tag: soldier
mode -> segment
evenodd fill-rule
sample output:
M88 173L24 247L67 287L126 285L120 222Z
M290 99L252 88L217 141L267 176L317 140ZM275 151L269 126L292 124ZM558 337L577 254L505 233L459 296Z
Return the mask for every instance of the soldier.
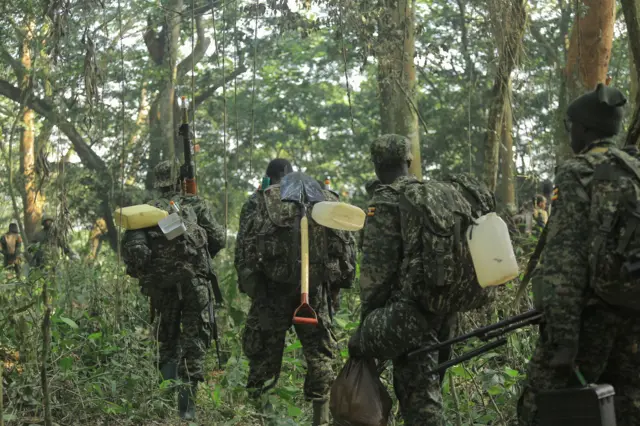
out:
M34 235L29 250L34 253L31 262L34 267L39 268L44 266L46 262L52 260L55 251L59 249L72 260L79 259L78 255L68 246L64 240L56 231L53 217L45 214L42 219L42 229Z
M155 186L160 192L159 197L147 203L158 208L171 211L171 202L176 207L187 228L186 234L168 241L158 226L126 232L123 244L123 257L129 275L138 279L144 293L150 297L152 310L158 320L159 360L160 371L164 380L180 378L183 383L178 394L179 416L186 420L195 420L195 396L198 384L204 380L204 365L206 352L211 343L214 322L213 313L213 286L218 284L211 268L211 260L225 245L224 229L218 225L206 203L197 196L181 195L180 190L181 183L176 162L164 161L155 166Z
M625 97L616 89L599 84L595 90L578 98L568 107L566 123L575 157L564 162L557 170L552 212L549 220L546 244L542 252L539 266L532 279L537 308L543 310L545 322L536 350L528 366L527 382L518 404L519 425L539 425L536 403L536 393L569 387L577 382L572 368L577 365L588 382L614 385L617 422L618 426L640 425L640 361L637 350L640 339L640 322L637 311L638 302L636 294L625 294L626 288L637 288L636 277L632 272L623 273L630 260L632 267L636 256L629 250L639 247L634 211L627 210L628 200L637 203L640 162L616 148L612 138L620 132Z
M276 385L280 373L286 334L291 325L294 312L300 302L299 278L299 232L295 225L298 219L298 207L290 203L283 203L280 198L280 185L282 178L292 171L290 163L283 159L275 159L270 162L266 173L271 185L252 195L243 208L235 262L240 288L253 299L243 334L243 350L249 361L250 370L247 384L251 397L256 398ZM318 325L295 325L295 330L302 344L307 366L307 373L304 385L304 397L313 403L313 426L329 425L329 409L328 400L330 388L335 376L332 367L336 344L331 329L329 294L331 287L336 283L352 282L355 270L354 247L347 247L352 240L319 226L310 224L309 230L310 284L310 303L318 315ZM326 232L326 247L320 247L318 237L321 232ZM332 199L331 194L318 188L328 200ZM271 385L264 386L271 379Z
M537 233L541 232L541 231L546 225L548 219L547 206L547 202L546 198L542 195L537 195L535 199L535 205L533 213L533 219L535 223L535 229Z
M372 143L371 156L379 182L375 188L369 205L364 233L363 255L360 267L361 326L351 338L349 344L350 355L393 360L394 388L399 401L400 409L406 425L444 425L440 384L444 376L435 374L425 375L421 373L448 359L450 354L449 349L436 353L423 353L411 359L404 355L395 355L440 340L446 340L451 337L455 326L455 314L448 316L425 314L414 304L406 300L402 295L400 269L403 259L403 245L399 201L400 194L408 184L417 180L408 174L412 158L409 139L398 135L385 135Z
M4 268L12 267L19 279L21 273L20 264L20 256L22 245L22 239L19 233L18 225L12 222L9 226L8 232L0 238L0 248L4 258Z

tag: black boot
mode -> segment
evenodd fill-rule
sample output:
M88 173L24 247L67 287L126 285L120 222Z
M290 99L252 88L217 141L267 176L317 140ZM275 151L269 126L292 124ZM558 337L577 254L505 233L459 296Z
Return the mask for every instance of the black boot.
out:
M195 420L196 414L195 408L196 410L195 400L198 384L198 382L191 382L182 385L178 396L178 406L180 418L186 420Z
M330 418L330 409L328 401L313 401L313 426L329 426Z

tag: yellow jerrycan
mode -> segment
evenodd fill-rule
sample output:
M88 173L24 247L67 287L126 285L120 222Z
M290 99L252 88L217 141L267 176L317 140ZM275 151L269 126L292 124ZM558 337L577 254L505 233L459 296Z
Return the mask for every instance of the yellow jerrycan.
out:
M168 216L168 212L150 205L144 204L140 205L130 206L115 210L114 215L115 223L119 226L127 230L133 230L146 228L156 226L160 220Z
M325 201L314 204L312 211L312 217L314 221L320 225L328 228L346 231L357 231L363 228L366 216L363 210L355 206L342 202L328 201Z
M481 287L485 287L502 285L518 276L519 272L517 262L506 223L494 212L479 217L467 230L467 240L478 281Z

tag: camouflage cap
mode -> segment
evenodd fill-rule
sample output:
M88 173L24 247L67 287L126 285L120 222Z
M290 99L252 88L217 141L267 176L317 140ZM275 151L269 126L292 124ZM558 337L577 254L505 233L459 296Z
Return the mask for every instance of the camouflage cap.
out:
M376 164L397 164L412 160L411 147L411 142L407 137L394 134L388 134L380 137L371 143L370 151L372 161Z
M154 169L154 174L155 178L154 183L154 188L169 187L175 185L178 178L178 174L179 166L176 161L166 160L157 164Z

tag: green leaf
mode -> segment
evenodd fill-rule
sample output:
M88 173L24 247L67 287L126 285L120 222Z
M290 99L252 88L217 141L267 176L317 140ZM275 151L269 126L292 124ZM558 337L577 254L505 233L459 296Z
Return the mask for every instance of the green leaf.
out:
M17 420L17 416L14 414L4 414L3 416L3 420L6 421L13 421Z
M504 389L502 386L494 385L496 386L492 386L489 388L487 390L488 393L493 396L502 394L504 393Z
M69 318L60 316L60 320L63 322L68 325L73 329L78 329L79 327L76 322Z
M96 340L101 338L102 336L102 332L97 332L90 334L88 337L89 340Z
M74 362L73 358L69 357L65 357L60 360L59 364L62 369L66 371L67 370L71 369L71 366L72 368Z
M508 367L505 367L505 373L511 377L517 377L521 374L516 370L514 370Z
M299 408L293 405L289 405L288 408L288 415L292 417L297 417L301 415L302 414L302 410Z
M296 341L287 347L284 352L287 353L291 352L297 349L301 349L302 347L300 340L296 340Z

